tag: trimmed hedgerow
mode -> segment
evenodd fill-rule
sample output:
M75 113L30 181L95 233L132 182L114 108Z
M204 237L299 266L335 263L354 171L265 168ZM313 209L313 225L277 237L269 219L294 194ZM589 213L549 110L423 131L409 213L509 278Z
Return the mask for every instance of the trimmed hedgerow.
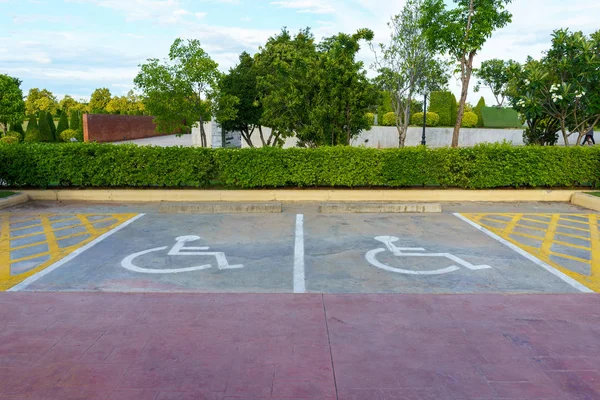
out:
M439 123L440 118L437 114L432 112L428 112L427 114L426 121L426 125L430 127L434 127L438 125ZM422 112L418 112L413 115L411 119L411 124L414 125L418 126L422 126L423 122L423 116L424 116Z
M470 128L474 128L477 127L478 123L478 118L476 113L472 112L465 112L463 116L462 124L461 122L462 127Z
M600 147L514 147L508 144L481 145L471 148L453 148L431 149L424 147L385 150L345 147L325 147L313 149L281 149L277 148L241 149L164 148L129 145L91 144L82 143L46 144L37 143L12 146L0 144L0 179L10 186L44 188L53 186L64 187L186 187L195 188L220 187L243 188L310 187L413 187L432 186L477 189L513 187L600 187Z

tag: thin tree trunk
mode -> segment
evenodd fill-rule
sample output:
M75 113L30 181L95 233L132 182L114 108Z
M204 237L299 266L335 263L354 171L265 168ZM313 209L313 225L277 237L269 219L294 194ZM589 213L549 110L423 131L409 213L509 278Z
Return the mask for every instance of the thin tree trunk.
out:
M561 120L561 132L563 136L564 142L567 147L569 146L569 142L568 135L566 131L566 127L565 122L564 120Z
M263 135L262 126L259 125L259 134L262 144L263 147L266 147L267 145L266 141L265 140Z
M456 123L454 128L451 147L455 148L459 146L459 137L463 119L466 101L468 95L468 91L472 70L473 61L475 54L474 52L470 52L466 64L463 69L463 76L461 77L462 83L461 95L457 117Z

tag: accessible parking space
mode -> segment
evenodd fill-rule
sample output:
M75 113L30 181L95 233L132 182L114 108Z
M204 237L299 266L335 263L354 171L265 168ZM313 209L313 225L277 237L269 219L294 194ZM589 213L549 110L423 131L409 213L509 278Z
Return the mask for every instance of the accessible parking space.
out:
M598 215L570 212L551 213L551 207L544 205L544 213L504 213L490 207L493 212L482 212L483 207L473 208L477 213L407 214L318 214L315 205L295 205L278 214L162 214L149 207L143 210L147 214L137 214L133 205L119 213L105 207L78 209L71 212L5 213L0 215L0 290L27 291L190 292L253 293L566 293L599 291L600 245Z
M461 221L452 214L432 215L356 215L332 216L316 215L305 222L307 290L317 292L350 293L477 293L481 292L534 293L566 293L579 291L564 281L490 237Z
M26 290L35 291L98 291L145 292L291 292L294 244L293 217L280 214L272 215L179 215L153 214L142 216L130 225L108 237L84 253L27 285Z

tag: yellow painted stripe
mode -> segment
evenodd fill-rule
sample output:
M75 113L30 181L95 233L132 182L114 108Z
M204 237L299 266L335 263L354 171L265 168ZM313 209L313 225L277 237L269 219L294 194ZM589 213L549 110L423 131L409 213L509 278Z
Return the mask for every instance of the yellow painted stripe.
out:
M557 227L560 227L574 230L586 232L590 232L590 230L588 229L573 227L568 225L564 225L559 223L558 225L557 223ZM563 234L559 232L557 232L560 234Z
M516 214L508 224L502 232L502 234L506 236L510 236L510 235L516 226L523 215L521 214Z
M537 231L546 232L546 229L534 227L526 225L517 224L517 228L518 227L526 229L529 229Z
M580 257L572 256L567 254L556 252L551 252L551 255L558 257L575 261L585 264L590 264L590 260L581 258Z
M511 235L516 236L518 236L532 239L537 240L544 241L545 237L530 235L524 233L512 232Z
M600 227L598 224L599 220L597 215L593 214L589 216L591 231L591 236L590 240L591 244L591 278L595 280L600 280L600 272L599 274L600 266Z
M560 219L563 221L567 221L580 224L587 226L589 226L589 222L587 221L583 221L566 218L563 216L562 215Z
M10 243L9 239L10 235L10 217L7 215L0 215L0 281L10 278L10 251L9 249Z

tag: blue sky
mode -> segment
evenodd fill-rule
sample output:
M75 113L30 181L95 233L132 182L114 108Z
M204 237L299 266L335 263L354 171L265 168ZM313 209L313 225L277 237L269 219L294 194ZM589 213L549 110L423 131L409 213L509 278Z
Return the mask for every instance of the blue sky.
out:
M294 31L306 26L311 26L317 38L367 27L375 30L376 42L386 41L388 33L386 23L392 14L399 13L404 2L383 0L122 0L0 0L0 72L19 77L25 92L32 87L47 88L60 98L65 94L86 99L96 87L108 87L113 94L120 95L131 89L139 64L152 57L165 58L171 43L178 37L200 39L205 49L225 70L234 65L241 51L256 52L259 46L284 26ZM476 59L476 63L494 57L524 60L527 55L539 56L549 43L552 30L563 26L589 33L599 28L600 2L593 0L514 0L510 7L514 15L512 24L496 33ZM374 58L365 45L359 56L369 66ZM458 94L458 86L454 81L450 88ZM471 95L469 101L476 102L477 98Z

